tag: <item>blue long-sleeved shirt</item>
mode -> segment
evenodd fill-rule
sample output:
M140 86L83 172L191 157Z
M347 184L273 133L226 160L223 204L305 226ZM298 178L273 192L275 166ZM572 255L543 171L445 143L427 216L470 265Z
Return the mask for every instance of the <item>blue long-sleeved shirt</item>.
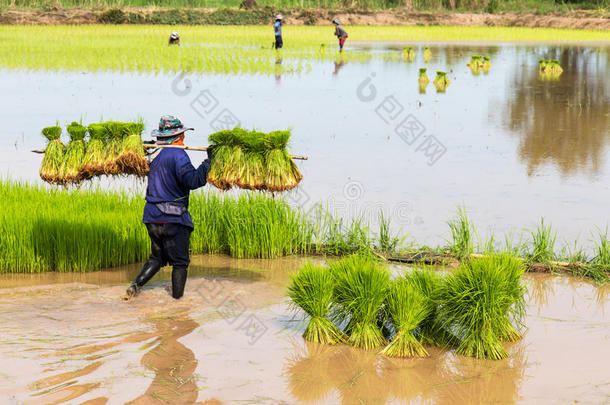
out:
M194 229L193 223L188 208L190 191L205 185L210 167L208 160L204 161L196 170L185 151L177 148L164 148L150 164L150 171L148 175L148 185L142 223L179 223ZM160 211L155 204L163 202L181 202L187 209L181 216L167 215Z
M282 25L280 20L276 20L274 24L274 32L276 37L281 37L282 35Z

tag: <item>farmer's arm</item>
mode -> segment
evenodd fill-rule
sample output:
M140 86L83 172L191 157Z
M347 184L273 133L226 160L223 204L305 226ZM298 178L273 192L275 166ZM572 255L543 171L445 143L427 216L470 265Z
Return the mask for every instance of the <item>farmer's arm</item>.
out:
M179 180L190 189L194 190L205 185L207 181L207 175L210 169L210 164L207 159L203 161L199 167L195 169L185 151L176 161L176 174Z

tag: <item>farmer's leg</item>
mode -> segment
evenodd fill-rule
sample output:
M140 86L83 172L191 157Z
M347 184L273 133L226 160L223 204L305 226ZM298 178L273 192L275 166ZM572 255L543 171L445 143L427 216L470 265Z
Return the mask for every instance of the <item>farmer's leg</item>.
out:
M147 262L143 266L140 272L133 283L127 290L127 296L134 296L138 294L141 287L147 283L160 269L165 264L166 260L164 257L162 249L162 232L164 224L146 224L146 225L151 243L151 254Z
M164 241L164 249L168 254L169 262L173 265L172 276L172 294L173 298L178 299L182 297L184 292L187 276L187 269L190 262L189 252L191 228L180 224L167 224L167 237Z

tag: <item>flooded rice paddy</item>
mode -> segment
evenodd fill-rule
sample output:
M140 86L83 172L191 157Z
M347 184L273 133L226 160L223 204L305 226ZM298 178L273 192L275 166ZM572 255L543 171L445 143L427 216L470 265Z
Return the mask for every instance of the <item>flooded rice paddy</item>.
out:
M298 190L287 195L290 202L310 210L320 200L342 216L362 215L374 224L380 207L391 215L394 227L419 243L442 244L448 234L445 222L459 205L464 204L483 238L493 232L501 239L503 234L535 226L543 216L559 233L558 246L579 239L579 244L591 246L591 231L608 223L607 203L610 199L610 162L608 157L610 132L610 45L606 42L582 44L431 44L432 56L428 63L422 59L423 44L415 44L416 59L409 63L398 57L404 44L351 44L351 49L382 55L365 62L310 62L309 73L268 76L259 75L145 74L134 72L84 72L2 71L0 103L9 117L0 136L0 173L15 178L37 181L41 157L28 151L45 145L39 129L58 121L113 119L126 120L142 116L151 131L162 114L175 114L196 130L187 141L194 146L207 146L207 135L232 119L245 127L267 131L293 127L292 152L311 158L298 164L305 177ZM418 68L426 67L431 81L437 70L446 71L451 82L445 93L437 93L431 82L423 95L418 91ZM539 58L558 58L564 71L559 80L552 82L538 80ZM474 75L466 65L473 54L490 55L492 67L488 74ZM133 186L125 180L112 180L109 187ZM203 157L193 153L195 163Z
M305 343L300 335L304 326L289 311L284 291L291 272L298 267L300 259L258 260L237 260L216 256L194 257L184 299L175 302L167 292L169 269L164 269L135 301L123 302L120 297L138 266L87 274L1 275L0 280L0 322L3 328L0 343L0 395L7 404L223 404L246 403L276 404L531 403L607 403L610 399L607 360L610 354L610 289L570 278L541 275L527 275L528 303L527 331L522 341L507 346L511 357L501 361L475 360L432 348L430 358L407 360L390 359L343 345L332 347ZM398 272L408 268L395 267Z

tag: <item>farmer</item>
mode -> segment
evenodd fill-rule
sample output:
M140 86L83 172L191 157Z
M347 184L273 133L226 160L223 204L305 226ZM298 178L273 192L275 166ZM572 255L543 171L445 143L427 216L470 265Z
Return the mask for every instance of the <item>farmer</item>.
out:
M275 44L275 49L281 49L283 45L282 34L282 23L283 17L281 14L277 14L275 22L274 24Z
M341 52L342 52L344 44L348 36L348 35L344 28L340 25L340 21L338 19L334 19L332 24L335 24L335 34L339 40L340 53Z
M180 37L178 32L172 32L169 39L169 45L180 45Z
M194 227L188 208L190 191L205 186L210 166L211 152L208 152L208 158L195 170L185 150L177 148L157 148L155 156L150 165L143 219L151 241L151 255L132 284L127 290L127 299L136 296L144 285L164 266L168 263L173 266L172 275L172 296L176 299L182 298L187 276L187 268L190 262L189 255L190 234ZM160 118L159 129L152 131L152 136L157 138L156 145L183 145L185 132L194 128L185 128L179 119L172 116L164 116Z

